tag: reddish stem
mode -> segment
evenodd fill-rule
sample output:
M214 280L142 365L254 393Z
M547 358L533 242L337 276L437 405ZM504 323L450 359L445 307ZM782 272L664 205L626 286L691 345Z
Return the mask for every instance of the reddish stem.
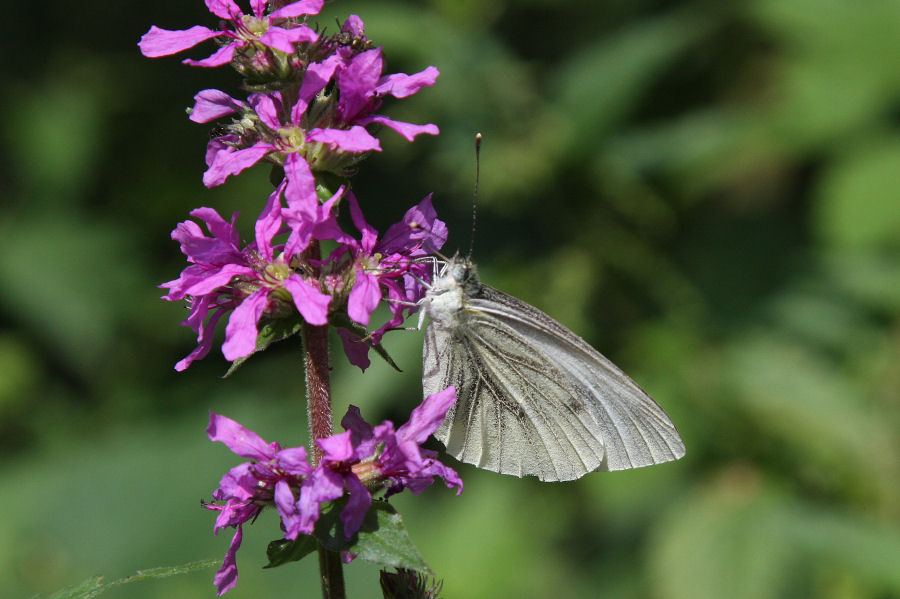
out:
M328 437L333 434L333 417L330 392L329 339L329 326L315 326L303 323L304 359L306 378L308 419L313 453L313 461L315 465L323 458L323 453L316 443L317 439ZM318 548L323 599L345 599L345 593L341 559L339 553L329 551L320 544ZM321 254L318 242L314 241L304 253L306 260L320 260Z

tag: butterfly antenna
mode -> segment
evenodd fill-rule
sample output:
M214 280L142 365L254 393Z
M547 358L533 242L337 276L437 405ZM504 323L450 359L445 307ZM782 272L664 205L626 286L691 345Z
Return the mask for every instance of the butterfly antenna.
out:
M474 245L477 220L477 209L478 193L480 177L480 153L482 138L481 132L475 134L475 152L476 162L475 181L473 195L472 224L470 246L467 258L471 259L474 249Z

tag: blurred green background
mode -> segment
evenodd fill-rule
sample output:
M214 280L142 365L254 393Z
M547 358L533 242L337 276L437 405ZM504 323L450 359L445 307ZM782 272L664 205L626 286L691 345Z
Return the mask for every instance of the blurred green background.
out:
M443 135L408 144L387 130L381 134L385 152L366 161L354 184L370 220L382 231L429 191L451 228L450 250L469 245L474 132L485 134L476 257L484 280L539 306L578 332L626 370L664 406L683 434L688 454L678 463L553 485L499 476L457 464L467 486L459 499L442 486L395 499L421 552L444 580L446 598L579 597L680 599L812 597L852 599L900 596L900 2L873 0L501 0L345 1L332 2L319 21L333 30L335 16L362 15L371 38L385 47L391 71L415 72L433 63L442 73L437 86L385 108L396 119L439 124ZM222 556L231 535L212 536L213 515L199 508L237 457L204 437L209 408L233 417L272 441L307 444L298 347L284 344L222 381L227 366L218 350L180 375L172 365L194 346L182 306L160 301L159 283L176 277L184 261L168 232L196 206L239 211L248 234L267 194L267 169L258 168L212 191L200 184L208 128L188 122L183 111L202 88L234 89L233 72L192 69L170 59L144 60L134 45L151 24L174 29L216 22L199 0L118 3L54 1L8 5L2 129L4 150L0 228L0 589L10 598L45 594L99 573L115 579L143 568ZM386 345L405 372L400 375L378 362L363 376L333 351L336 413L352 402L370 419L403 419L419 397L420 332L388 335ZM228 597L318 597L314 563L263 571L265 543L277 536L277 519L269 512L245 532L240 583ZM210 571L119 588L109 597L214 597ZM378 597L375 567L357 563L347 569L350 597Z

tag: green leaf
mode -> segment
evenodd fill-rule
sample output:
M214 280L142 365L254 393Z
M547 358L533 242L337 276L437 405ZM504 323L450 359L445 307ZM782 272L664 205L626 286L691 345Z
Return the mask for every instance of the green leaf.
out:
M314 536L330 551L348 551L367 561L386 567L406 568L433 575L433 572L412 542L400 516L392 506L384 501L375 501L370 508L359 531L350 540L346 540L340 515L347 502L346 498L342 498L324 510L315 527Z
M108 583L103 583L103 576L94 576L82 582L56 592L48 599L87 599L95 597L112 587L139 581L157 578L164 578L210 568L218 564L219 560L212 559L193 562L177 566L168 566L153 568L146 570L140 570L134 575L112 581Z
M264 350L274 343L291 337L300 333L302 326L302 321L298 318L282 318L264 321L260 326L256 344L256 348L253 353L233 361L223 378L227 378L233 374L243 363L256 353Z
M318 543L314 536L302 535L296 540L281 539L270 542L267 548L267 556L270 562L263 568L270 568L279 566L289 562L298 561L302 559L317 549Z

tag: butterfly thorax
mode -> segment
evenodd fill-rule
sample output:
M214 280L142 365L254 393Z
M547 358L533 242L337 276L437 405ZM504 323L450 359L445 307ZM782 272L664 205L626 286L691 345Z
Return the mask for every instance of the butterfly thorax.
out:
M458 326L465 313L463 309L466 302L466 296L479 285L472 263L466 258L455 257L446 263L435 278L426 295L424 306L425 312L438 327L452 329Z

